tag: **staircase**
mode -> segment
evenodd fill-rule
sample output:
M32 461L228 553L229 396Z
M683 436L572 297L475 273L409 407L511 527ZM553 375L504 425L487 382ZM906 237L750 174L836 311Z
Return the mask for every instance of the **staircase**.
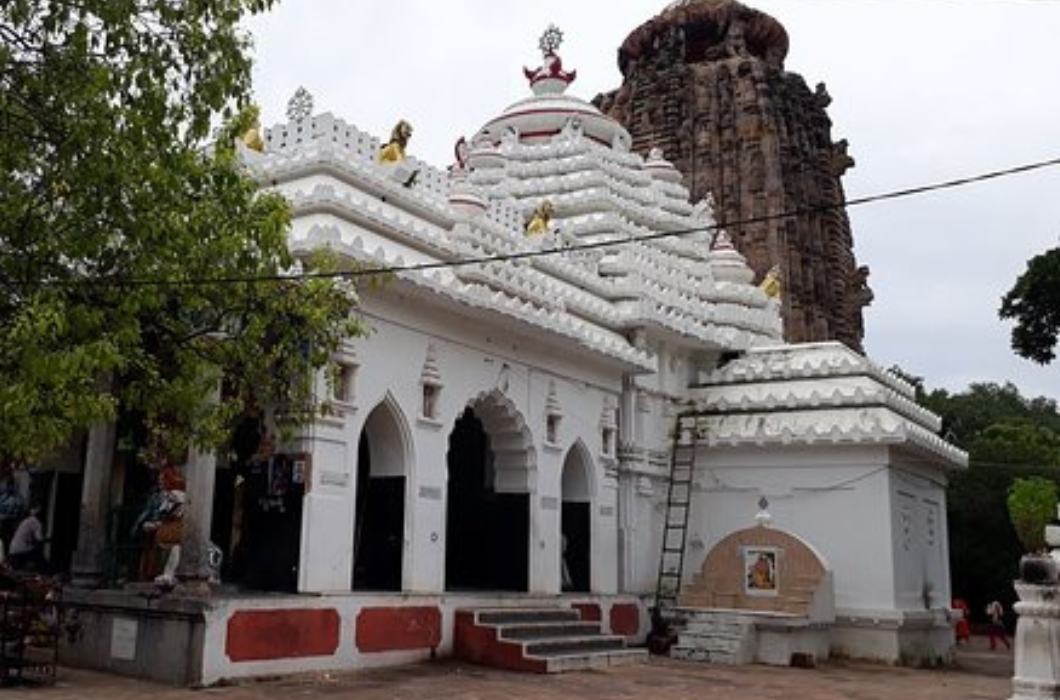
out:
M524 672L547 673L603 668L609 666L642 661L648 656L645 649L626 648L624 636L603 635L600 622L582 621L580 611L572 608L543 607L539 608L489 608L457 610L455 616L454 653L457 658L475 663Z
M755 621L753 617L735 611L707 610L687 611L685 627L679 632L677 642L669 651L672 658L724 665L742 665L752 663L755 659L756 637Z

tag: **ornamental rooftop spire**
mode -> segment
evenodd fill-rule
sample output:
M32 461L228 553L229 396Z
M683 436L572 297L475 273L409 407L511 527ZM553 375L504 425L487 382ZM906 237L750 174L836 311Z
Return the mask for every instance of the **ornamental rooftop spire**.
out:
M557 94L562 94L566 89L576 78L576 71L567 72L563 69L562 60L556 52L562 43L563 37L562 31L554 25L550 25L539 40L539 44L543 57L543 65L535 70L524 68L524 74L530 82L531 87L536 95Z

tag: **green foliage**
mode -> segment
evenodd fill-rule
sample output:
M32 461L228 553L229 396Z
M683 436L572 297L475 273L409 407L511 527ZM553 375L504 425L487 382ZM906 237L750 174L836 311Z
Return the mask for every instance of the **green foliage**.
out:
M1027 552L1036 552L1045 548L1044 528L1056 516L1057 496L1057 485L1054 481L1041 477L1017 478L1008 489L1007 498L1007 505L1009 516L1021 543Z
M1016 324L1011 333L1011 346L1018 355L1041 364L1047 364L1055 360L1055 350L1060 332L1060 248L1053 248L1029 260L1026 269L1009 292L1003 297L999 312L1000 318L1015 320Z
M238 27L245 15L269 9L274 0L204 0L187 4L160 0L12 0L0 5L0 342L0 465L26 464L66 443L78 429L123 412L141 415L159 449L180 450L191 440L203 446L221 443L235 415L279 407L291 421L303 421L313 412L312 371L323 366L344 336L360 333L354 288L326 277L276 283L296 263L287 246L288 205L280 196L265 194L244 173L230 137L257 117L247 105L250 81L248 39ZM304 261L310 271L334 268L334 260ZM215 148L209 144L210 128L227 121ZM223 392L215 398L223 367Z
M1017 575L1018 557L1027 550L1020 542L1008 513L1007 496L1009 487L1015 480L1040 477L1060 484L1060 413L1054 400L1046 398L1024 398L1013 384L977 383L958 393L936 390L924 392L920 399L925 406L942 417L944 436L969 452L969 469L952 475L947 499L951 570L954 593L969 601L973 610L980 610L996 596L1011 602L1012 582Z
M950 441L971 452L974 443L984 438L984 433L988 428L1001 424L1029 426L1036 426L1060 436L1060 413L1054 400L1043 397L1029 399L1022 396L1016 386L1011 383L973 383L964 392L952 394L941 388L924 393L919 399L925 407L939 414L943 419L943 432ZM1033 459L1019 461L1023 463L1051 463L1047 455L1035 455Z

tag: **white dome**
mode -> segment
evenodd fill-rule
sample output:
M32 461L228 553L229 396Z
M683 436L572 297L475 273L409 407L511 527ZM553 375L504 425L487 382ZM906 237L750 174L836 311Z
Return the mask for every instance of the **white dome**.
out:
M547 142L567 128L579 129L587 137L608 147L618 144L628 150L631 139L628 131L612 118L603 114L593 105L580 99L562 94L545 94L533 96L515 103L504 110L501 115L488 122L479 132L479 137L487 136L496 144L509 129L513 129L523 143Z

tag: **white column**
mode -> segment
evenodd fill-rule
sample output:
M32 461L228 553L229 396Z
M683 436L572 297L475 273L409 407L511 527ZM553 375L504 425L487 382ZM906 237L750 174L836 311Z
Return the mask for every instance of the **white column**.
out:
M447 459L449 426L420 419L414 432L415 446L411 453L419 456L415 465L410 465L406 485L406 536L408 541L404 551L403 570L403 590L424 593L444 593L445 587L446 541Z
M592 547L591 556L593 560L592 589L594 593L614 594L620 592L620 578L619 563L622 559L619 549L619 533L620 492L617 468L609 466L604 469L605 476L596 497L590 506L593 510L590 515L592 523Z
M179 569L179 578L191 582L202 583L208 581L210 573L207 558L207 548L210 538L216 474L216 453L212 451L202 451L194 447L191 451L185 468L186 498L184 510L182 544Z
M94 587L102 584L105 570L105 558L109 501L108 492L112 469L116 437L116 427L113 422L95 424L89 431L84 466L77 549L73 558L71 570L73 584L77 586Z

